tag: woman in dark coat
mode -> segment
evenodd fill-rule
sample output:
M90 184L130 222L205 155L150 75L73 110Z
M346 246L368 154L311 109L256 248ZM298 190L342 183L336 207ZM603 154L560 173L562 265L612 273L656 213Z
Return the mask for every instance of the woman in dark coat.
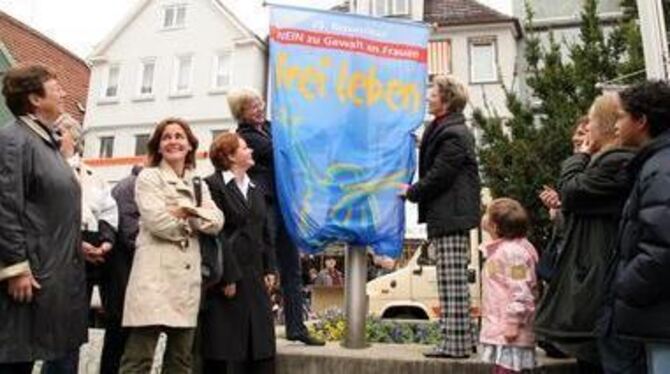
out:
M259 94L250 89L239 89L227 94L227 98L231 113L238 123L237 133L254 152L254 164L248 171L249 176L254 179L259 189L263 191L268 207L269 220L270 244L274 249L278 261L284 305L284 311L287 339L291 341L300 341L307 345L316 346L325 345L323 341L310 334L304 323L304 298L302 292L302 285L299 250L289 235L279 209L279 203L275 194L275 179L272 132L271 125L265 118L265 103Z
M0 130L0 373L30 373L34 360L53 360L63 358L86 341L88 308L86 297L86 273L81 247L81 196L80 187L72 170L60 153L58 142L53 135L54 123L62 113L64 93L53 73L44 67L34 65L12 69L7 72L2 83L6 104L18 119Z
M600 371L598 366L600 361L596 343L596 323L602 304L605 275L612 252L624 203L632 185L625 167L634 155L632 150L619 147L614 127L617 117L618 106L615 96L605 95L595 100L589 114L586 139L578 151L564 162L559 183L561 206L565 219L563 246L557 264L557 274L551 279L546 292L538 306L535 324L537 333L544 338L554 343L566 353L574 356L586 371L591 373Z
M236 373L244 374L259 373L266 374L274 372L275 341L274 327L268 288L274 281L274 251L267 245L268 239L266 227L267 209L263 192L249 178L246 172L254 163L251 150L243 139L235 134L223 134L215 139L210 149L210 157L217 171L205 179L208 184L214 201L224 213L225 223L220 236L225 249L223 281L207 289L204 308L201 318L202 330L202 350L205 374Z
M428 112L435 117L423 132L419 155L419 180L412 185L403 186L401 193L410 201L418 204L419 223L426 223L428 237L436 252L437 283L441 309L440 324L443 336L441 341L433 350L423 353L429 358L465 358L470 356L474 346L470 310L470 294L468 282L468 265L470 257L470 241L469 230L477 227L480 221L480 183L474 136L467 126L463 112L468 100L467 88L452 76L435 76L427 96Z

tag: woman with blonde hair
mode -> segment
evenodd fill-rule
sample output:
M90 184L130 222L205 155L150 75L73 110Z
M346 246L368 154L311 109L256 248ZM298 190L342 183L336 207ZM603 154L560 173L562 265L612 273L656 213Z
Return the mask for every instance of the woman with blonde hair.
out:
M536 330L539 336L555 344L559 349L576 358L582 371L591 373L601 371L599 354L596 346L597 328L596 322L602 303L606 270L617 235L622 209L631 187L631 181L626 167L634 155L633 150L621 147L615 128L618 117L619 107L616 97L606 93L596 98L589 111L586 137L575 154L564 161L558 185L562 210L565 216L564 237L556 267L556 273L549 283L546 291L538 306L536 322Z
M126 293L122 325L129 328L129 334L121 364L120 373L147 373L151 370L155 349L160 333L168 335L163 364L163 373L190 374L192 367L192 349L201 295L201 258L198 233L217 234L223 225L223 216L212 200L208 188L202 183L202 205L197 204L194 186L195 157L198 142L186 121L176 118L168 118L158 123L148 143L148 164L137 177L135 194L140 215L140 225L134 258Z

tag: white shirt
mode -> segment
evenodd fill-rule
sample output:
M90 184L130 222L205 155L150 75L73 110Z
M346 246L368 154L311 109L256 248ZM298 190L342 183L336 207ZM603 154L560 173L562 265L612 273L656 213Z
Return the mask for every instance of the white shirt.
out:
M82 206L82 230L98 232L99 228L98 221L105 221L115 229L118 229L118 208L115 200L112 195L110 186L96 174L95 174L91 168L84 164L79 156L75 155L66 160L72 168L81 186Z
M237 186L240 191L246 200L248 197L248 191L250 186L255 188L255 186L251 181L246 172L243 179L241 182L237 180L232 172L228 170L222 172L222 176L225 184L227 185L230 181L234 179Z

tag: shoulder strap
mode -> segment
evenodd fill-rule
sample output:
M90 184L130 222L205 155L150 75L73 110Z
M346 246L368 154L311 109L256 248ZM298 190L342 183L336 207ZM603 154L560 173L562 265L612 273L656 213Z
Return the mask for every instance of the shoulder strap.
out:
M192 180L194 188L194 190L196 201L196 206L199 207L202 205L202 181L200 177L199 176L195 176Z

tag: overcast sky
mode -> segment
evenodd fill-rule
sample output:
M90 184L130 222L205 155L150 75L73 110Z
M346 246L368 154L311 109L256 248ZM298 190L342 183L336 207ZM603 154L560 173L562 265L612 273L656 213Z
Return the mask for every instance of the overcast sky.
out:
M100 42L131 9L138 0L0 0L0 9L43 33L83 58L88 55L96 44ZM267 22L267 18L258 16L252 9L252 3L257 3L262 0L223 0L232 4L242 19L249 21L251 27L257 29L264 27L258 23ZM319 8L325 8L341 2L341 0L272 0L267 2L282 4L291 4ZM511 0L478 0L505 13L511 13Z

